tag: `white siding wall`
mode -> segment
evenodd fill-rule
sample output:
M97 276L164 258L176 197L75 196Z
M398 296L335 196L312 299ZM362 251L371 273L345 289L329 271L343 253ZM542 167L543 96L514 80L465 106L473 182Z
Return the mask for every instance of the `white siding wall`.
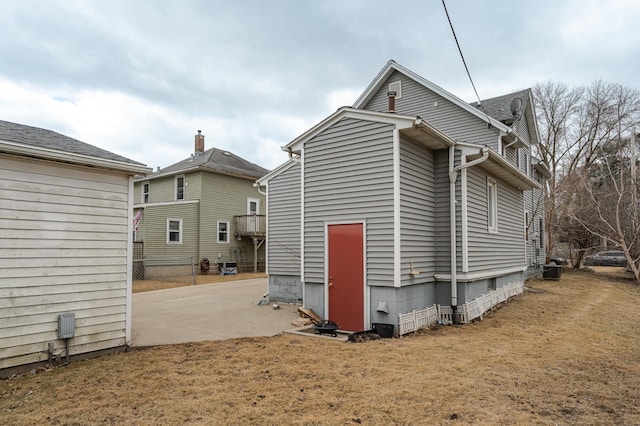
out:
M269 183L269 200L267 217L269 234L267 239L268 249L268 273L278 275L291 275L300 276L300 262L301 196L300 192L301 178L301 169L300 164L296 164L272 179Z
M324 225L326 221L355 221L366 220L367 280L369 285L394 285L393 267L393 150L392 125L344 118L306 143L304 154L304 178L305 250L304 275L306 283L324 283Z
M70 341L70 355L125 345L127 281L128 219L128 176L45 162L3 157L0 163L0 369L47 359L47 341L55 342L55 353L63 353L64 341L57 339L57 319L59 313L74 312L76 316L76 334Z

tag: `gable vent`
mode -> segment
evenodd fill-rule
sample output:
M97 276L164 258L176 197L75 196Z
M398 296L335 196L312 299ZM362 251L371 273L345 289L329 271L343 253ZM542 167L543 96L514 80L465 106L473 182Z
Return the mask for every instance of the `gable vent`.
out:
M401 81L396 81L389 84L389 92L395 92L395 99L399 99L402 98L402 92Z

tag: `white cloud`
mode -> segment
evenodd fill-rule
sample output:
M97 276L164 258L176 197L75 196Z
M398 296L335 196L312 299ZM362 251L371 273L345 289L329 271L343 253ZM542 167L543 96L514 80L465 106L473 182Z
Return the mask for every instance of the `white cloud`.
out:
M560 20L562 24L559 31L566 49L578 49L584 52L597 54L598 51L607 53L616 52L624 52L630 48L637 50L640 39L640 28L637 24L640 20L640 9L636 0L579 0L565 5L564 13Z

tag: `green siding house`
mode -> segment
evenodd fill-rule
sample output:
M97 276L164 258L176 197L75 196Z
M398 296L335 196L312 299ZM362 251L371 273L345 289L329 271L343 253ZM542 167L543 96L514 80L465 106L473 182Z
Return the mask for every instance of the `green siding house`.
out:
M134 185L134 204L136 223L134 239L138 245L143 246L141 259L133 259L144 265L143 269L133 268L137 278L150 278L191 274L194 268L203 273L222 273L228 270L251 271L264 270L264 250L263 243L266 237L265 198L253 184L256 179L269 171L226 151L214 148L204 150L204 137L199 130L195 140L194 153L188 158L149 175L136 178ZM204 258L209 261L209 271L206 270Z

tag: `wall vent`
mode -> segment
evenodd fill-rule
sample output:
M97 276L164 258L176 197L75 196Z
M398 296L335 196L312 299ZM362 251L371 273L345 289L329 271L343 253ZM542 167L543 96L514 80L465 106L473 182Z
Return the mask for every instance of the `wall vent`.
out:
M394 92L396 93L395 98L396 100L402 98L402 92L401 81L396 81L389 84L389 92Z
M58 337L61 339L68 339L74 337L75 333L75 313L64 313L58 315Z

